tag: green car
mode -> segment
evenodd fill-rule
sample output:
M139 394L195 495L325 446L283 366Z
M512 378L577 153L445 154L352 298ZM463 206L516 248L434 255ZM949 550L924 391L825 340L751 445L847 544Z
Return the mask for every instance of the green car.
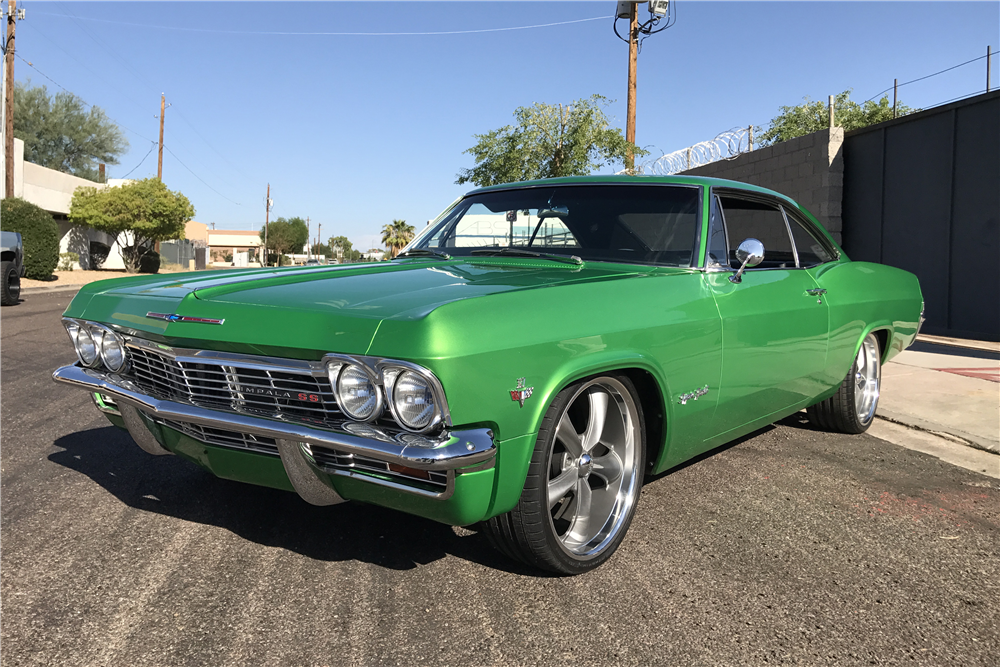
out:
M149 453L179 455L224 478L293 491L317 506L357 499L454 525L476 525L509 557L557 573L576 574L595 568L613 554L631 525L643 479L803 409L821 429L863 433L875 418L882 364L913 343L922 320L922 297L916 276L892 267L851 261L809 213L781 194L740 183L706 178L621 176L548 179L479 189L456 201L391 262L122 278L92 283L79 291L63 320L79 361L56 371L53 379L91 392L96 406Z

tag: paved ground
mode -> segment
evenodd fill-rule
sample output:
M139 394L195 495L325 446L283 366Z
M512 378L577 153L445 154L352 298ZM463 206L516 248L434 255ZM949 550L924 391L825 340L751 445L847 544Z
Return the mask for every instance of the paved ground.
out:
M869 436L845 437L813 431L797 416L646 484L633 527L618 555L594 573L574 578L543 577L501 559L477 534L358 504L313 508L291 494L222 481L175 457L149 457L98 415L84 394L51 383L50 371L74 357L57 319L70 294L38 294L1 314L2 403L0 629L4 666L37 665L760 665L996 665L1000 639L1000 481Z

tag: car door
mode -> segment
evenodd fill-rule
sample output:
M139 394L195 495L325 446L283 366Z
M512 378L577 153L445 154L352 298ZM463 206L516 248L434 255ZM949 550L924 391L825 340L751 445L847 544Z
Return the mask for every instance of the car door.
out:
M779 201L765 195L729 189L713 189L707 261L705 279L715 298L722 322L723 336L723 367L720 392L712 428L719 435L734 431L806 401L820 393L826 361L829 324L828 309L816 281L805 268L799 266L787 219ZM736 249L746 238L755 238L763 243L765 251L762 264L745 270L739 282L730 281L740 264L736 258Z

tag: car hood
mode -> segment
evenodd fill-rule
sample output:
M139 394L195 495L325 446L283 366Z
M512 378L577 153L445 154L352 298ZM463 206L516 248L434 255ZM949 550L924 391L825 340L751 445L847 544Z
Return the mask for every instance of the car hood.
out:
M647 272L647 267L598 263L579 266L545 260L488 257L474 260L429 261L409 260L387 263L299 268L216 271L117 279L95 283L83 289L67 311L67 315L114 324L168 340L180 337L209 341L238 341L262 352L281 353L276 348L320 349L314 340L319 332L328 343L333 335L340 350L364 353L383 319L410 320L421 319L443 305L464 299L488 297L495 294L595 281L617 280ZM223 325L185 322L168 322L147 317L150 312L224 320Z

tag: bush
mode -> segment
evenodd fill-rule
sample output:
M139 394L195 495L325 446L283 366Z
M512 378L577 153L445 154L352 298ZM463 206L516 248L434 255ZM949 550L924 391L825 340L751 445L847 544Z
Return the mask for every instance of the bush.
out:
M99 269L107 259L110 253L111 249L108 245L98 241L91 241L89 246L90 262L90 269Z
M159 253L149 249L141 258L139 262L139 273L157 274L159 270L161 261Z
M59 262L59 245L60 239L58 225L49 213L43 209L20 198L5 198L0 203L0 230L18 232L22 235L24 254L25 277L37 280L49 279Z
M58 270L63 271L73 271L75 263L79 262L79 254L72 252L68 252L59 254L60 261L58 266Z

